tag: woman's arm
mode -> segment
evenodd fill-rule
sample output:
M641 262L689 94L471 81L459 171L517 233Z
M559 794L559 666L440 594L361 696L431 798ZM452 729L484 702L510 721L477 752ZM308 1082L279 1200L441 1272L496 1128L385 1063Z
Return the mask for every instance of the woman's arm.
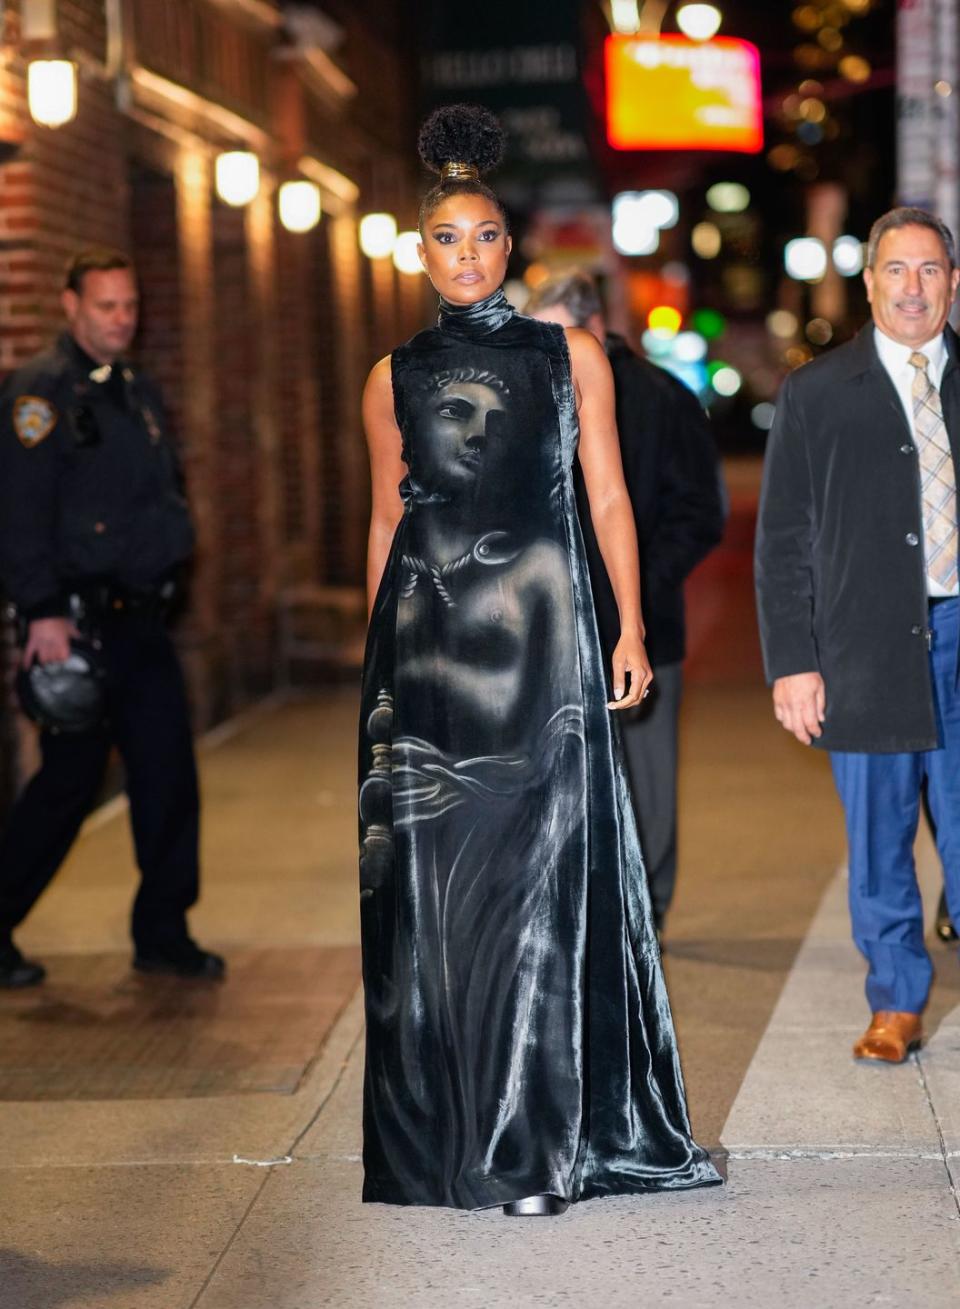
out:
M394 414L390 356L376 364L369 375L363 394L362 414L370 458L372 502L367 554L367 590L368 620L372 611L397 527L403 513L403 505L399 492L399 485L406 471L401 457L402 439Z
M621 635L613 655L613 708L628 708L640 702L653 677L643 644L644 630L640 605L639 561L635 520L624 478L616 421L613 374L602 347L592 334L582 329L566 329L580 422L579 456L596 536L619 610ZM626 674L630 672L630 684L627 690Z

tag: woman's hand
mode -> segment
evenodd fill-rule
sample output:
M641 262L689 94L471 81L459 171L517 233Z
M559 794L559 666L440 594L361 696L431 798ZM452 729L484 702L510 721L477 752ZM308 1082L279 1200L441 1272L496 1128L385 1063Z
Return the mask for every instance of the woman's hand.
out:
M612 657L613 687L614 699L608 703L608 709L619 710L631 708L639 704L648 692L653 680L653 673L644 647L642 633L638 630L622 632ZM627 676L628 672L630 676L629 688L627 688Z

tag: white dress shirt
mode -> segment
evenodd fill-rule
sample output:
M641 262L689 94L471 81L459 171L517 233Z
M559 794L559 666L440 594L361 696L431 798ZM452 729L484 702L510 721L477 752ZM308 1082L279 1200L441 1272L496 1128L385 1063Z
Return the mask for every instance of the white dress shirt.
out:
M909 361L914 347L896 342L875 326L875 343L880 360L891 380L901 401L909 431L914 434L913 405L912 392L916 371ZM915 349L928 357L929 365L927 371L930 382L939 391L949 357L943 333ZM943 597L958 594L958 585L948 590L932 579L927 578L928 595L935 597ZM921 504L921 524L923 521L923 509Z

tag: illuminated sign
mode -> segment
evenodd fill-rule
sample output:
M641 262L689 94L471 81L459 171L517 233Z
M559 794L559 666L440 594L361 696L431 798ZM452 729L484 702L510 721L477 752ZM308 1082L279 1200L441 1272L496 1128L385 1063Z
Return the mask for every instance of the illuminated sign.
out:
M758 153L763 147L763 133L759 50L749 42L727 37L698 43L679 36L644 36L610 35L606 41L607 138L612 147L625 150L708 150Z

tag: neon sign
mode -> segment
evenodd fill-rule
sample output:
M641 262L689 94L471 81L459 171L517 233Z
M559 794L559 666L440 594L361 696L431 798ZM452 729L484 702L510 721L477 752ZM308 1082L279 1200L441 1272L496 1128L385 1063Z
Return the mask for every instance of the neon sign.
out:
M708 150L758 153L763 147L763 129L759 50L748 41L725 37L697 43L680 36L631 36L619 34L607 37L605 46L607 135L611 147L626 150Z

